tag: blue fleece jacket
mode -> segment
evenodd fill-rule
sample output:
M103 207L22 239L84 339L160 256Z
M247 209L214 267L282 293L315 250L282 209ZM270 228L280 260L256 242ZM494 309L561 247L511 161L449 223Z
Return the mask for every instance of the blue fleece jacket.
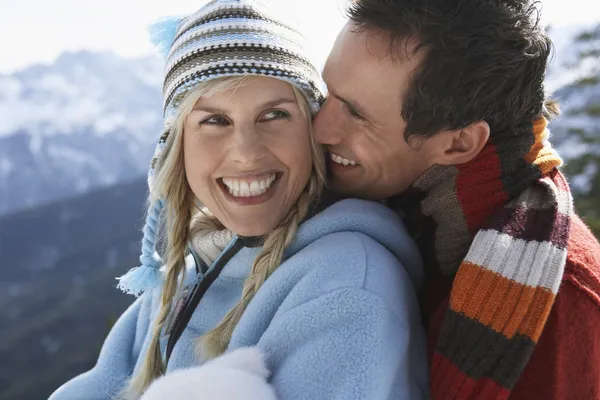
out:
M427 397L428 375L425 334L420 321L416 291L421 284L423 272L418 250L406 232L398 216L381 204L349 198L334 204L302 224L295 241L285 253L285 261L265 282L247 308L233 333L229 349L256 345L265 353L268 366L272 373L271 382L279 399L336 400L422 399ZM95 367L65 384L51 396L51 400L110 399L140 365L150 340L150 326L157 313L160 292L143 294L125 311L107 337ZM213 328L239 300L243 283L260 248L242 248L229 262L202 298L189 323L174 348L166 372L204 363L195 354L194 340ZM161 343L165 348L166 336Z

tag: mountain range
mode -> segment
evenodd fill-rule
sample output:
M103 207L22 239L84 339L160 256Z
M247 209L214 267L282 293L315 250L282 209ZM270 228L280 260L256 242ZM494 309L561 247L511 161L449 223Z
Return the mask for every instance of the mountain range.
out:
M153 149L153 144L159 136L162 123L160 85L162 64L158 58L151 56L133 60L121 58L109 52L97 53L83 51L63 54L51 65L36 65L10 75L0 75L0 215L10 213L138 178L146 171Z

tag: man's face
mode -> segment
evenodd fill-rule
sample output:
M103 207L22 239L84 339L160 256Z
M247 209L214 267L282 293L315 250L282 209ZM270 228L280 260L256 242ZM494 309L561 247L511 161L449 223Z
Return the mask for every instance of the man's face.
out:
M352 25L347 24L340 33L328 58L324 69L323 76L329 91L328 99L315 120L315 138L327 147L329 154L330 187L340 195L382 200L403 192L427 169L433 164L432 147L428 140L413 138L407 143L404 138L406 124L401 115L403 94L408 86L412 74L423 56L419 53L401 60L393 60L387 55L388 42L384 34L369 31L358 33L352 31Z

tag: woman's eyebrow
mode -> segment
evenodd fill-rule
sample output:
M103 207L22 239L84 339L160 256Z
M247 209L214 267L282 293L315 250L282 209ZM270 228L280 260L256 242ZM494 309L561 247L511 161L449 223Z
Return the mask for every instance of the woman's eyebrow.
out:
M226 110L221 108L208 106L206 105L197 105L191 110L194 111L204 111L209 113L218 114L226 114L227 112Z
M272 108L283 104L296 103L297 101L296 99L286 98L280 98L268 101L259 106L258 108L264 109L268 108ZM206 105L198 105L193 108L193 111L202 111L210 113L219 114L227 114L229 111L223 108Z
M292 103L296 103L298 101L294 98L295 99L285 98L279 98L265 103L260 107L263 108L270 108L278 106L284 104Z

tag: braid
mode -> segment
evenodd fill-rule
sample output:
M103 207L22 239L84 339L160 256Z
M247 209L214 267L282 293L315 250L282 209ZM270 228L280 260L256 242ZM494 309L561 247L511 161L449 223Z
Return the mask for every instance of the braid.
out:
M167 236L168 243L167 248L165 285L162 291L160 308L152 329L152 338L146 355L139 371L130 382L126 391L125 398L132 399L138 398L156 378L164 374L165 368L160 343L160 339L165 324L171 312L173 299L178 291L181 276L185 273L185 257L187 253L187 243L189 236L189 226L191 218L191 208L188 201L190 196L186 195L180 206L172 202L167 204L168 225L172 227Z

